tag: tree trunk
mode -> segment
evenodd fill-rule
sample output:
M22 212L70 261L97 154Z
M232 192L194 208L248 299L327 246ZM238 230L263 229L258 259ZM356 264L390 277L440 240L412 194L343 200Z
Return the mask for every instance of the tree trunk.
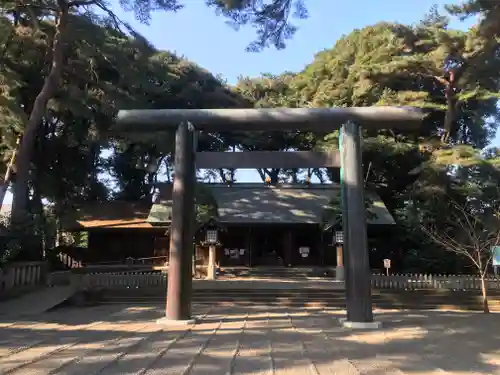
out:
M2 208L6 193L10 184L14 165L16 158L17 153L17 149L15 149L12 154L8 164L7 165L6 171L3 180L0 184L0 209ZM15 147L19 147L19 138L18 141Z
M456 104L453 98L447 98L447 106L448 108L446 112L443 126L444 130L444 131L441 137L441 140L443 144L447 144L448 143L452 133L454 121L455 121L456 113L455 108Z
M5 197L6 193L8 189L9 184L8 181L4 181L0 183L0 210L3 206L3 204Z
M270 172L271 184L275 185L278 184L279 180L279 172L282 170L278 168L272 168Z
M486 284L485 275L481 275L481 290L482 294L483 310L484 313L490 313L488 301L487 288Z
M227 177L224 169L220 168L221 169L218 169L219 176L222 182L223 183L227 183L230 181L227 181Z
M45 79L43 87L36 98L21 140L16 160L16 179L13 185L13 192L12 221L18 221L23 220L26 216L28 208L29 186L31 163L38 128L44 116L48 101L52 98L57 88L62 74L63 55L64 45L63 40L68 22L69 10L68 2L65 0L57 0L58 6L54 38L52 49L52 60L50 72Z
M322 185L325 181L324 175L321 169L315 169L315 174L319 180Z
M266 169L258 168L257 171L259 174L262 180L262 182L265 182L266 176Z

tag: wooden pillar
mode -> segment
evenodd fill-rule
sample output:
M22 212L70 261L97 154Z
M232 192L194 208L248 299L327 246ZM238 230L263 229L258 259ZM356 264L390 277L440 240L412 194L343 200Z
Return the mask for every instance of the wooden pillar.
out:
M195 207L194 200L196 178L195 173L194 134L195 130L191 123L184 122L179 125L176 133L175 144L174 178L172 196L172 220L170 230L170 244L166 312L166 321L187 321L191 319L192 267L192 257L194 222Z
M336 265L336 280L340 281L344 281L345 279L344 257L343 250L343 245L341 244L337 244L336 249L336 256L337 260Z
M323 268L325 265L325 233L322 229L321 231L320 244L320 263Z
M207 274L207 279L210 280L215 280L216 278L216 246L214 245L210 245L209 248L209 256Z
M342 267L344 266L343 255L343 246L339 244L338 244L336 248L337 263L337 267Z
M251 231L251 227L248 227L248 229L246 239L247 262L246 263L248 267L251 267L252 265L252 242Z
M288 267L289 266L293 265L293 251L294 243L293 234L291 229L288 229L285 234L285 240L284 257L283 262L284 260L284 266Z
M373 322L373 316L371 294L371 277L369 265L369 257L367 245L366 217L364 197L364 185L362 169L360 127L351 121L342 126L341 135L341 157L342 163L341 176L342 186L343 220L346 272L347 321L354 323L368 323Z

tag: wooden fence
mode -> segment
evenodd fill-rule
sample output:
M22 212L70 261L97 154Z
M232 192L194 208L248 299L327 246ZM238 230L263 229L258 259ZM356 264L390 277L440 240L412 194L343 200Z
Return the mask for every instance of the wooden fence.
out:
M143 288L166 287L167 283L167 274L162 272L148 271L123 271L125 272L93 273L85 274L82 279L84 288L102 287L107 288L127 288L134 289Z
M53 272L48 275L46 279L46 286L49 287L65 286L69 285L73 283L80 283L82 279L81 275L79 275L71 271L67 270L68 271L59 271Z
M466 275L425 275L417 274L395 275L385 276L387 275L372 275L371 281L373 289L408 290L435 290L478 291L481 287L481 280L477 277ZM118 270L114 272L91 272L83 275L83 283L85 287L124 288L146 288L165 287L167 283L167 274L163 272L150 270L146 271L134 270ZM493 290L500 290L500 279L488 278L487 283L488 289ZM307 280L302 283L308 284Z
M481 281L479 277L470 275L441 275L419 274L408 274L382 275L372 275L372 287L375 289L413 290L429 289L454 290L481 290ZM487 278L486 281L487 288L490 290L500 290L500 279L496 278Z
M46 263L42 261L36 262L16 262L8 265L2 270L0 270L0 293L9 291L25 287L31 287L39 285L45 285L47 273Z

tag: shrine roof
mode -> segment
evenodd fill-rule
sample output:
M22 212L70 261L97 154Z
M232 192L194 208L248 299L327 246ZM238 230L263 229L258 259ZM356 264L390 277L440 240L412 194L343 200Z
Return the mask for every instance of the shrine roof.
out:
M234 184L230 186L223 184L213 184L209 186L218 205L219 218L222 223L271 224L275 223L288 224L321 224L325 210L329 207L330 201L340 194L340 184L299 184L268 186L261 184ZM394 220L381 200L375 193L367 192L373 202L372 211L376 217L368 221L369 224L388 225L395 224Z
M220 223L230 224L321 224L323 220L323 215L332 200L340 194L340 184L290 184L268 185L261 183L238 183L230 184L206 183L202 185L209 190L217 204ZM170 222L171 212L171 202L172 184L160 184L158 197L151 210L149 221L154 223L165 222ZM375 192L367 191L365 193L372 202L371 212L375 215L367 221L369 225L395 225L394 220L379 196Z
M73 231L95 229L132 229L154 228L147 220L152 204L145 202L117 201L93 203L82 205L62 217L62 225L64 229Z
M224 224L321 224L323 220L323 215L332 200L340 194L340 184L289 184L270 186L260 183L236 183L231 185L206 183L203 190L209 191L217 204L219 221ZM78 227L82 230L104 228L153 228L159 225L168 225L171 220L172 193L171 184L160 184L158 194L153 204L121 201L103 203L87 205L74 212L72 228ZM371 211L374 215L368 221L368 225L394 225L395 221L378 195L370 191L364 191L372 202Z

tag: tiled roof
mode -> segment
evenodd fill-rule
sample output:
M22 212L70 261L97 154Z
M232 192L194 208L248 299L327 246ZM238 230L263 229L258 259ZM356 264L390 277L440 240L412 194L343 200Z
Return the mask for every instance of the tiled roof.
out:
M336 184L286 185L269 186L260 183L258 184L234 184L229 186L225 184L204 184L211 192L218 206L219 219L221 223L244 223L248 224L265 223L301 223L306 224L321 223L325 209L333 198L340 194L340 186ZM155 222L169 222L171 213L171 188L165 186L160 188L160 198L153 206L148 221ZM372 201L372 212L375 218L368 220L369 224L382 224L389 225L394 224L394 220L381 200L375 193L367 192Z
M68 230L110 228L152 228L152 225L146 221L151 208L151 204L126 201L114 201L112 202L94 203L83 206L73 212L69 213L63 217L62 224L64 228Z
M333 199L340 193L340 186L335 184L288 185L268 186L261 184L234 184L230 186L223 184L203 184L204 190L210 191L218 206L219 221L224 224L270 224L274 223L291 224L321 224L325 209ZM67 229L128 228L153 228L153 225L168 224L171 219L171 185L166 184L161 186L159 194L154 204L140 203L121 201L101 203L85 206L73 213L71 221L65 220ZM396 223L379 197L374 192L367 192L372 201L372 211L374 218L367 220L370 225L391 225Z

